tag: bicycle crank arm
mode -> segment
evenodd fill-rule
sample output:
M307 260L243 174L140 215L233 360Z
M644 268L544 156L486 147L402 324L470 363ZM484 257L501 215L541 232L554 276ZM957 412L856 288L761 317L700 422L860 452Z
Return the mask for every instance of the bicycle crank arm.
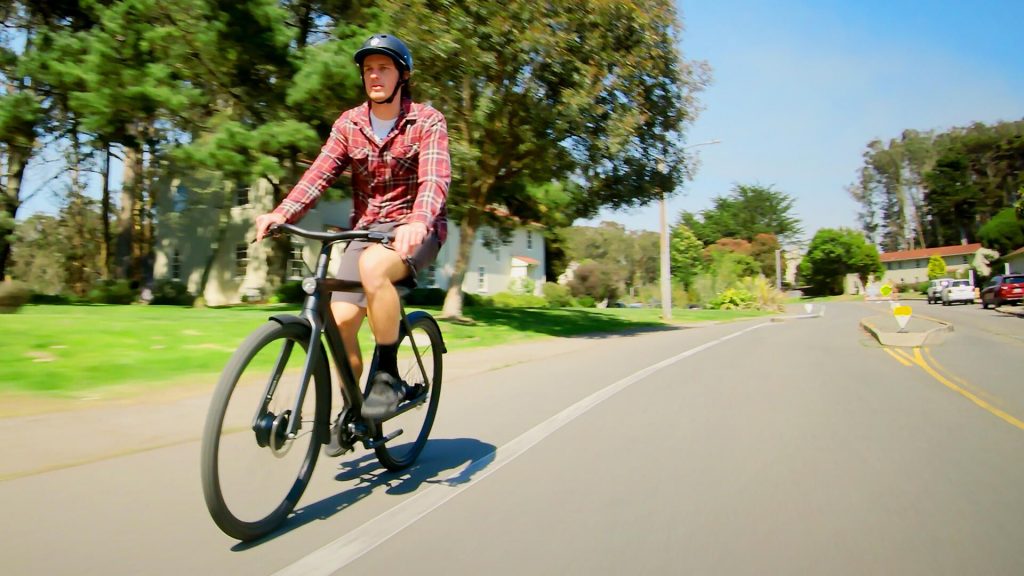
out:
M403 433L403 429L397 429L388 434L384 437L380 439L365 439L363 442L365 449L373 449L386 443Z

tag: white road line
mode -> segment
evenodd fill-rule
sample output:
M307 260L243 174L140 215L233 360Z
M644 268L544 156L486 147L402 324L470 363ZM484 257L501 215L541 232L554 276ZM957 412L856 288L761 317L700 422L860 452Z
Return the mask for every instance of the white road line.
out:
M456 476L472 479L461 483L450 482L455 476L434 485L294 563L277 572L273 576L299 576L330 575L352 562L473 485L479 482L515 459L562 427L631 385L664 368L741 335L771 324L763 322L686 351L637 372L602 389L581 400L487 455L473 462Z

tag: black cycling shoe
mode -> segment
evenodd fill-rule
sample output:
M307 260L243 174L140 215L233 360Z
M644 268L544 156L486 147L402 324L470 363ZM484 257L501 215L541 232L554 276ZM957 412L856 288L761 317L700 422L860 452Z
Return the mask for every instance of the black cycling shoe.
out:
M406 384L385 372L377 372L373 377L369 391L362 408L362 415L367 418L378 419L385 418L394 414L397 410L398 405L406 396Z
M324 448L324 454L328 457L336 457L344 454L352 449L352 445L342 441L342 417L345 412L340 412L334 421L330 430L330 441Z

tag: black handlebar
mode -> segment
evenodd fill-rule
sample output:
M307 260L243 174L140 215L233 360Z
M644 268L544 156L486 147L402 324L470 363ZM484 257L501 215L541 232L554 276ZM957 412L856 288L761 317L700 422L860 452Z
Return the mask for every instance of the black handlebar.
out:
M291 224L282 223L269 226L266 235L271 236L286 233L324 242L336 242L356 240L364 240L386 244L394 241L394 234L382 232L365 230L352 230L336 232L319 232L300 228Z

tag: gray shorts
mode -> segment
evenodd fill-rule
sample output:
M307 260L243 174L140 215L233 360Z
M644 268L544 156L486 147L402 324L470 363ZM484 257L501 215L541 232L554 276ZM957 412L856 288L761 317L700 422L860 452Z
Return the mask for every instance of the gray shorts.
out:
M414 276L434 262L439 252L441 244L436 234L432 233L427 235L423 242L406 261L410 275ZM343 252L338 270L337 278L352 281L360 281L358 266L359 260L364 250L374 242L356 240L349 243ZM362 308L367 308L366 294L362 292L332 292L332 302L350 302ZM368 229L372 231L385 232L391 232L402 224L397 222L389 222L371 225ZM387 249L394 249L388 244Z

